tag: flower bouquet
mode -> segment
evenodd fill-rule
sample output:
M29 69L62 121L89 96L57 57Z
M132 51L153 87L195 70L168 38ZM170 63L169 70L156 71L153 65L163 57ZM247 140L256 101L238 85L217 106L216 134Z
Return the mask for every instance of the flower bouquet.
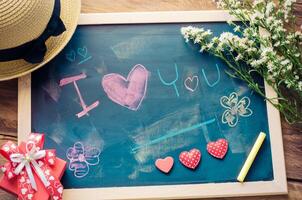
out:
M296 24L293 12L293 4L296 0L279 0L277 4L272 0L259 0L251 1L245 0L241 1L233 0L219 0L217 3L220 8L227 9L229 13L242 22L238 22L229 21L228 23L233 26L236 33L224 32L218 37L213 37L211 30L207 30L190 26L181 28L181 32L188 43L189 39L201 46L201 52L207 52L221 58L227 65L229 69L226 73L232 77L240 79L246 82L250 88L262 96L280 111L289 123L302 122L302 59L301 55L302 49L302 40L301 27ZM255 74L262 76L267 83L271 86L278 96L275 98L267 98L265 94L264 89L254 78Z

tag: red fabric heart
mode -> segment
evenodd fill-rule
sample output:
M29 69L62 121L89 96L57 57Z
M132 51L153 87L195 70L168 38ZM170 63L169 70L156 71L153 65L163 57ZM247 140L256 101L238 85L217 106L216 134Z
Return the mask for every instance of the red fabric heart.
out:
M217 158L222 159L223 159L227 152L228 148L228 144L227 140L223 139L219 139L215 142L209 142L207 145L207 149L208 153Z
M199 150L194 148L195 149L190 150L189 152L185 151L180 154L179 157L180 162L185 166L191 169L195 169L198 165L200 161L201 157L201 152Z
M174 161L172 157L167 157L163 159L157 159L155 163L156 167L161 171L165 173L170 173L168 172L172 169L174 162Z

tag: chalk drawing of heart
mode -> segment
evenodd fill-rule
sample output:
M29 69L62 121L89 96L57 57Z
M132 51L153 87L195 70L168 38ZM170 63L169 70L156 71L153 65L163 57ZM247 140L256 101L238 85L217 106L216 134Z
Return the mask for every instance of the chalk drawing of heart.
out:
M219 139L215 142L209 142L207 145L207 149L208 153L212 155L212 156L216 158L223 159L227 152L228 148L228 144L227 140L223 139Z
M200 161L201 157L201 152L197 149L193 149L188 152L186 151L182 152L179 156L179 159L182 164L187 167L194 170L198 165Z
M107 96L114 102L129 109L134 111L138 110L146 94L147 86L148 79L149 73L143 65L137 63L132 69L129 73L127 78L125 78L119 74L113 73L105 75L102 80L102 85Z
M172 169L174 162L173 158L169 156L170 157L167 157L163 159L157 159L155 163L156 167L161 171L165 173L170 173L168 172Z
M66 59L71 62L74 62L75 60L75 52L72 50L71 52L66 54Z
M87 47L82 47L84 48L78 48L77 52L78 52L79 55L85 58L86 58L88 52Z
M184 82L185 88L190 91L193 92L197 89L199 81L198 76L197 77L196 75L192 77L190 76L187 77Z

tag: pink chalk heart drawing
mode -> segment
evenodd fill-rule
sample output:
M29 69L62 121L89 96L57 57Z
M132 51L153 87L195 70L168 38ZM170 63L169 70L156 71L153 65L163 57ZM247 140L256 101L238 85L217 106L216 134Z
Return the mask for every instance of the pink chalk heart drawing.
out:
M187 167L194 170L198 165L200 161L201 157L201 152L197 149L193 149L188 152L186 151L182 152L179 156L179 159L182 164Z
M174 160L173 158L169 156L170 157L167 157L163 159L157 159L155 163L155 166L161 171L165 173L169 173L172 168L174 164Z
M119 74L113 73L105 75L102 80L102 85L107 96L114 102L129 109L134 111L138 110L146 94L147 86L148 79L149 73L143 65L137 63L132 69L129 74L127 78L125 78Z
M221 159L223 159L227 152L228 148L228 144L227 140L223 139L219 139L215 142L209 142L207 145L207 149L208 153L212 155L214 157Z
M186 89L192 92L193 92L197 89L199 81L198 76L194 75L196 76L189 76L185 79L184 84Z

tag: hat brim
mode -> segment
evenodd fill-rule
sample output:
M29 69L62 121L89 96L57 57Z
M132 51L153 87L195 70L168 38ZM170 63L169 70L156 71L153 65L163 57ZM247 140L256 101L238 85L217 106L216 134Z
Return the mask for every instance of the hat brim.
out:
M81 8L81 0L61 0L61 12L60 16L67 30L62 34L56 37L52 37L47 40L46 43L47 48L47 52L42 62L37 64L31 64L23 60L23 59L5 62L0 62L0 81L7 80L19 77L27 74L41 67L47 63L57 55L67 44L71 38L76 28Z

